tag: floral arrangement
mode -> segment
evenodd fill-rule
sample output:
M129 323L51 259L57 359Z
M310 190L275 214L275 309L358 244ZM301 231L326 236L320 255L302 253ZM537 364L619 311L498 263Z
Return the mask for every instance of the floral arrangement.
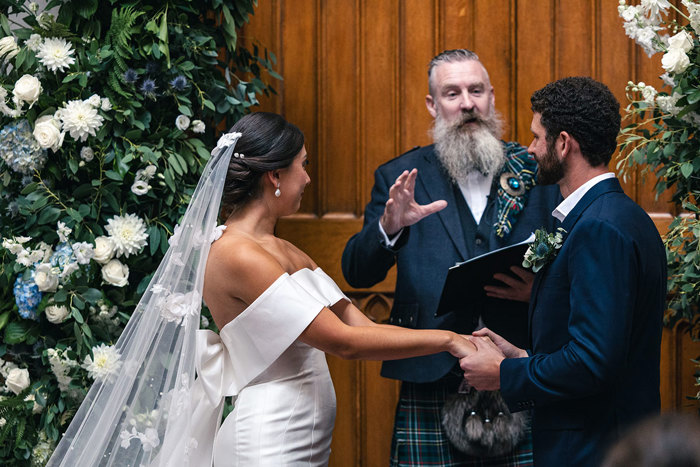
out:
M555 232L549 233L543 229L537 229L534 233L534 240L525 253L522 264L523 268L530 268L536 273L549 263L552 262L557 255L563 243L563 236L566 232L563 228L559 227Z
M680 319L686 319L690 324L691 335L696 339L700 338L700 242L700 208L698 201L700 193L700 87L700 3L696 0L682 0L678 6L666 0L643 0L639 6L630 6L621 1L618 10L624 21L625 32L650 54L663 53L661 63L664 71L658 90L650 84L628 82L627 93L630 102L626 109L627 126L622 130L620 146L622 156L617 165L624 177L636 168L655 173L657 195L669 189L673 190L673 201L686 212L673 220L664 240L667 251L669 278L669 307L664 319L666 325L673 325Z
M93 381L110 378L120 371L121 359L113 346L158 265L214 145L217 129L225 129L257 103L257 95L275 91L263 78L279 78L272 68L275 58L252 42L252 51L238 44L238 32L253 12L254 0L171 1L166 3L150 0L121 4L114 0L50 1L42 11L36 2L0 0L0 289L0 465L44 465ZM179 310L174 296L172 314ZM201 327L211 326L203 315Z

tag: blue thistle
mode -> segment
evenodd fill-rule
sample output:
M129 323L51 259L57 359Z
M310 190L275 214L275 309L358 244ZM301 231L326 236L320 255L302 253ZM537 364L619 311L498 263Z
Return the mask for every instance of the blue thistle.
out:
M187 81L185 77L181 75L179 75L172 79L169 84L172 88L177 91L180 92L184 91L187 87L188 85Z
M543 257L549 253L550 252L550 248L547 244L543 243L541 243L537 245L535 250L535 254L541 257Z
M123 74L123 78L126 83L135 83L138 79L138 74L134 69L128 68Z
M150 98L155 98L156 94L157 87L153 79L148 78L143 80L141 86L139 88L143 95Z

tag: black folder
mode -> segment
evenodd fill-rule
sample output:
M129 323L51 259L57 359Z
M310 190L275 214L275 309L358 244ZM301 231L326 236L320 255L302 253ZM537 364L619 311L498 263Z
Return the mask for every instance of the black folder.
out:
M481 255L451 267L448 272L437 311L435 315L437 317L453 312L459 312L475 302L481 302L487 299L510 303L512 301L495 299L487 296L483 286L490 285L505 285L501 282L493 279L494 274L501 273L512 275L511 266L522 266L523 256L534 239L532 236L525 241Z

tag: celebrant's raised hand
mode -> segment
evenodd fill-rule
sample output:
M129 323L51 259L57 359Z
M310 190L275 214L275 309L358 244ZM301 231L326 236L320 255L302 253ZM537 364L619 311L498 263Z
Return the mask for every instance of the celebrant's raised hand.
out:
M535 275L531 272L523 268L516 266L511 266L510 270L518 277L507 274L499 273L494 274L493 278L505 284L504 286L498 286L488 285L484 287L487 296L495 298L525 302L529 302Z
M395 234L404 227L412 225L429 215L444 209L447 205L446 200L440 200L424 205L420 205L416 203L414 194L415 184L418 172L416 168L410 171L406 170L399 176L389 190L389 198L385 205L385 210L380 220L383 230L390 236Z

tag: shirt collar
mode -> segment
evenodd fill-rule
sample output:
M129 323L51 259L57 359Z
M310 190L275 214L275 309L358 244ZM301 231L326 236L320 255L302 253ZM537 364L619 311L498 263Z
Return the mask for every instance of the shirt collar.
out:
M589 180L578 188L561 202L551 214L562 223L566 217L576 205L591 188L600 182L607 179L614 178L616 174L609 172L597 176Z

